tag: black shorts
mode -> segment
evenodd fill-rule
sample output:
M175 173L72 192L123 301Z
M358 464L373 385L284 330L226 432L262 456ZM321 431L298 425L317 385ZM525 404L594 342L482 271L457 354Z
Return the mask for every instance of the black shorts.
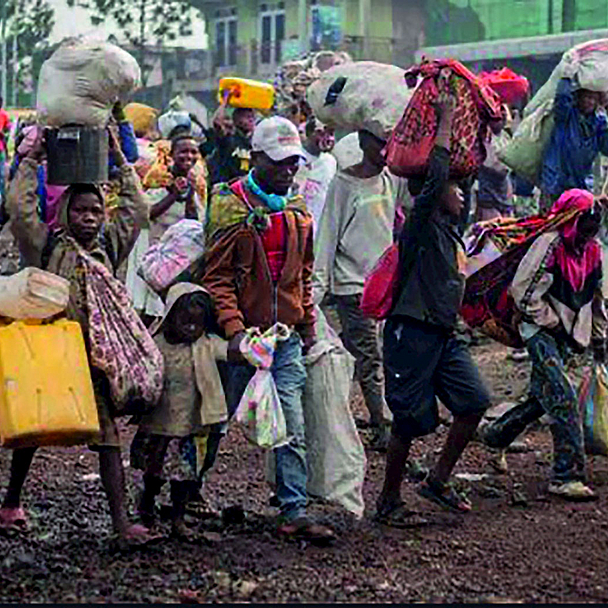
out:
M490 406L490 397L466 345L440 328L406 317L387 320L384 331L384 361L387 403L394 416L393 426L396 434L406 440L432 433L439 424L437 398L456 416L464 416L476 413L482 414Z

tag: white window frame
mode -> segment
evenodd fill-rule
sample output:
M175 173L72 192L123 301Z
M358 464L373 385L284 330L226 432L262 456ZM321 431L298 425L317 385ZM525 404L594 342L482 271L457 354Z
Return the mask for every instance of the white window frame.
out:
M231 23L234 23L237 30L237 35L234 46L238 45L238 19L236 15L232 15L228 16L216 17L213 22L215 27L214 34L216 47L219 48L220 44L217 38L218 25L223 22L224 26L224 45L223 43L224 62L220 64L220 62L216 60L216 67L222 68L235 67L238 60L235 53L234 63L230 61L231 52L231 46L229 33Z
M284 25L283 37L281 41L285 40L285 24L286 12L284 8L279 8L277 3L273 7L259 13L259 38L260 42L259 57L259 63L266 66L278 64L280 57L277 57L277 17L282 16ZM263 56L264 52L263 27L264 18L270 17L271 28L270 35L270 61L265 61Z

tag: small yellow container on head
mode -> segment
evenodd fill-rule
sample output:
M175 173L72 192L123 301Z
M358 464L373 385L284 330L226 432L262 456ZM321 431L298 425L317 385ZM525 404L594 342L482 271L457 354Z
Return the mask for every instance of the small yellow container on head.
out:
M228 105L235 108L248 108L256 110L265 111L270 110L274 104L274 87L270 84L257 81L240 78L227 77L220 79L219 84L218 99L220 103L224 100L224 91L230 91L230 95L228 99Z

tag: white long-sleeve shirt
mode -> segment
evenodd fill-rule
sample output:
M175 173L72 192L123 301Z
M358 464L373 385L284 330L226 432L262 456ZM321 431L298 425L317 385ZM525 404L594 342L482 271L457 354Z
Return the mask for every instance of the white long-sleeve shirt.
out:
M336 295L350 295L362 293L365 279L383 253L392 243L395 212L395 195L391 176L385 171L372 178L358 178L341 171L337 173L329 188L326 202L319 223L315 245L315 268L313 276L314 295L315 303L319 303L329 290Z

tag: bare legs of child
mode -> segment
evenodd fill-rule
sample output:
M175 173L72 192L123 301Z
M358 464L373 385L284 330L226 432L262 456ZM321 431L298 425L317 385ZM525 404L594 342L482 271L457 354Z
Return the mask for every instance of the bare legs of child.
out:
M7 490L0 512L0 528L23 527L27 524L27 518L25 512L21 507L21 493L35 453L38 448L23 448L14 450L11 462L11 468L9 484Z
M455 493L447 489L446 485L455 465L473 436L481 418L482 414L472 414L465 416L455 416L443 449L433 471L421 487L419 492L423 496L443 506L456 511L466 511L470 509L470 505ZM382 519L395 520L394 524L400 524L407 525L407 521L411 518L412 513L404 509L401 497L401 487L406 471L406 464L411 445L411 439L407 440L392 433L387 455L384 485L378 503L378 512Z
M100 476L107 496L114 529L120 538L128 544L141 544L151 541L152 537L145 526L135 525L130 525L126 514L124 472L119 448L106 448L99 448L100 470ZM17 449L13 452L10 477L8 489L0 511L0 527L6 528L26 525L27 521L26 515L21 506L21 493L37 447Z
M185 523L186 506L191 495L197 491L199 485L194 481L179 481L171 480L170 485L170 490L172 506L171 516L172 526L172 535L180 540L192 540L192 535ZM154 525L155 521L156 498L160 492L165 481L149 471L144 476L144 488L139 502L138 511L143 524L149 526Z

